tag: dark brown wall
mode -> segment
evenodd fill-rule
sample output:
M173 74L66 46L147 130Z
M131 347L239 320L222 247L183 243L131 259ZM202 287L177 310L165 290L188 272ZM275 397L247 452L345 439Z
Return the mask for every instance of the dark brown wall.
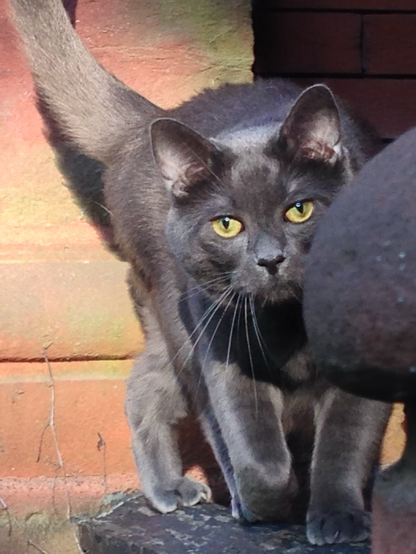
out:
M305 86L315 82L325 82L339 95L348 100L372 122L385 138L393 138L416 124L416 0L254 0L253 15L255 38L255 61L253 69L256 76L288 76Z

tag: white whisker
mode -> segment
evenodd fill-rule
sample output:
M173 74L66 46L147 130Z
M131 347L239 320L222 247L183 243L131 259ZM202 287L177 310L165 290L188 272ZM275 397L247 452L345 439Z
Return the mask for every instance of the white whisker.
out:
M188 355L184 361L182 366L176 375L179 377L181 373L186 366L187 362L194 352L196 347L203 335L205 331L215 315L215 314L221 306L221 303L228 297L231 292L232 294L232 289L231 284L217 301L212 305L214 308L208 320L204 326L198 337L192 346L191 350ZM194 331L191 336L195 333L195 329Z
M223 320L236 293L234 292L231 296L224 310L217 323L210 340L202 363L200 369L200 373L193 403L195 403L199 389L206 361L213 342L215 336Z
M211 304L202 316L200 320L193 330L188 336L190 342L192 338L197 332L212 312L212 311L216 309L225 296L231 287L230 285L219 298L219 299ZM188 342L185 342L177 351L176 353L168 362L164 367L166 367L174 362L179 356L184 349L188 346ZM193 348L191 352L193 352Z
M229 276L233 272L226 272L220 276L202 283L199 283L189 289L180 297L180 301L184 301L196 295L200 292L208 289L208 285L216 284L220 284L222 282L226 282Z
M240 303L241 298L241 294L238 294L237 300L236 303L234 310L231 327L228 345L227 352L226 364L226 368L228 368L230 356L232 342L232 338L234 329L235 322L237 314L237 310Z
M258 402L256 386L255 374L254 369L251 349L249 335L247 314L248 310L248 300L245 296L244 308L245 312L245 325L246 337L248 349L250 364L253 381L253 387L254 397L255 403L256 417L258 416Z
M270 365L268 361L266 356L265 349L270 353L264 340L261 334L256 315L255 310L253 299L250 294L249 300L250 304L250 308L253 324L253 325L258 342L264 360L271 376L273 376Z

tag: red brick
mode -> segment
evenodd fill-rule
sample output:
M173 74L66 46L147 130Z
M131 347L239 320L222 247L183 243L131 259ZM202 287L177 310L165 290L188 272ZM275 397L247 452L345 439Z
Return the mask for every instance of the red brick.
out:
M78 359L93 358L102 359L130 357L143 349L143 336L134 314L125 283L127 264L115 261L102 261L90 262L86 260L77 262L35 263L0 263L0 280L2 284L0 291L0 359L9 361L43 359L43 347L49 345L48 352L50 359Z
M255 25L258 29L255 44L256 60L254 66L255 74L314 73L340 73L345 74L360 73L361 69L360 50L360 35L361 19L359 15L351 14L291 13L265 13L257 15Z
M390 14L388 15L369 15L363 17L363 58L365 69L368 74L416 74L416 15L406 14Z
M416 11L416 7L415 0L259 0L257 4L257 9L273 8L278 9L295 9L320 10L324 9L333 11L340 10L367 11L380 11L384 10L399 11Z
M406 79L343 79L329 78L323 80L334 92L347 101L360 113L368 118L384 138L394 138L416 124L416 80ZM304 87L314 83L316 79L297 78L296 81Z
M57 471L57 453L50 427L44 431L41 451L39 451L43 430L50 416L52 398L49 375L45 364L22 363L0 364L0 489L2 479L10 477L23 478L64 476L75 477L102 475L104 451L98 448L99 433L106 442L106 474L132 474L136 472L131 449L131 439L124 411L125 386L124 377L133 361L111 361L89 362L51 362L50 366L54 379L54 424L59 447L64 463L63 471ZM216 469L216 464L209 447L202 437L199 427L192 418L187 418L180 427L180 448L185 469Z

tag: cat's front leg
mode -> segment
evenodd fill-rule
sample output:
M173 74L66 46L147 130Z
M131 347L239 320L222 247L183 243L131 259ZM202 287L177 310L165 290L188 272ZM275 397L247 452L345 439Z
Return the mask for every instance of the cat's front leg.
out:
M250 522L254 523L258 518L252 514L241 500L235 479L234 470L231 463L227 446L222 435L221 429L216 418L212 408L208 401L200 413L200 421L205 435L213 451L217 461L221 469L231 497L231 504L232 514L234 518L242 522Z
M310 542L317 545L361 541L369 537L370 519L364 508L363 490L369 480L372 467L377 458L390 411L390 406L383 403L355 397L331 387L324 394L316 406L316 438L311 471L311 498L307 516L307 537Z
M191 506L211 499L211 491L208 486L183 475L183 469L179 449L177 433L177 424L188 415L188 404L174 368L173 361L177 362L184 377L188 369L186 363L190 357L191 344L187 342L187 334L177 322L175 311L160 307L168 296L165 291L159 291L159 307L149 303L150 293L139 275L132 270L129 276L129 290L138 317L146 334L145 350L135 361L132 371L126 383L125 409L131 433L133 454L144 494L156 509L162 513L169 513L182 506ZM158 311L165 312L166 327L175 329L176 337L183 337L182 348L178 347L174 357L169 350L166 335L162 330L157 315ZM168 314L173 318L169 325Z
M136 361L131 374L127 381L126 399L125 408L131 432L133 452L143 491L154 507L162 513L169 513L182 506L192 506L200 502L211 500L211 492L208 486L183 475L181 458L179 452L176 427L177 423L187 415L186 403L176 379L162 338L156 345L152 337L147 340L147 349Z
M297 491L297 483L292 467L290 454L285 439L282 426L283 399L281 393L276 387L255 381L243 375L236 364L228 364L212 361L204 371L212 407L222 435L233 471L238 497L234 505L235 516L239 519L277 521L286 519L290 511L293 498ZM241 513L238 512L237 502L241 502Z

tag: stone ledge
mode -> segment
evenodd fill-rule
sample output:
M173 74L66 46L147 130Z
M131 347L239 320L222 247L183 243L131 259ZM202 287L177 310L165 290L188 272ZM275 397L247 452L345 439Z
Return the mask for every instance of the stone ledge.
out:
M208 504L180 510L168 515L161 515L150 509L142 494L130 499L111 513L78 523L82 550L87 554L216 554L259 554L263 552L272 552L276 554L370 554L370 549L367 544L341 545L313 547L306 541L304 526L290 526L286 524L241 526L233 520L228 509L215 504Z

